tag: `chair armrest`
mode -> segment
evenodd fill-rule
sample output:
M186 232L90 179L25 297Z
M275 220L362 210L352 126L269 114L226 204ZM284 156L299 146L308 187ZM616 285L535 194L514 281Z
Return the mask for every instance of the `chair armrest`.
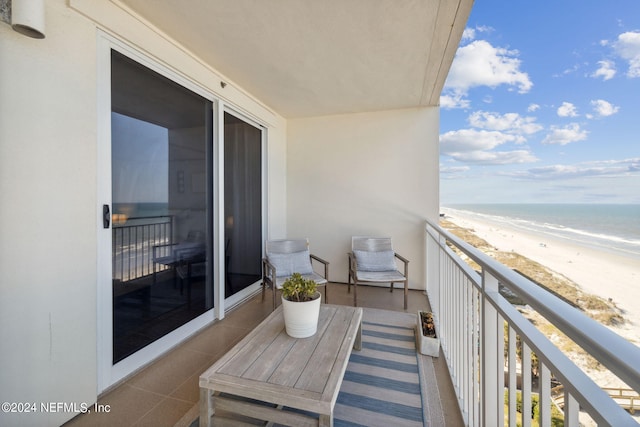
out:
M271 282L274 282L276 277L276 269L274 265L269 262L267 258L263 258L262 262L263 270L263 280L267 280Z
M170 244L165 244L153 245L152 248L152 257L154 260L158 257L156 253L157 250L163 248L167 248L169 247L179 245L176 243L168 243ZM163 256L167 256L166 253L165 255L161 255Z
M178 245L178 243L167 243L169 244L165 244L153 245L153 247L154 249L159 248L173 246Z
M354 273L356 272L357 268L357 261L354 253L352 252L348 252L349 264L349 270Z
M407 264L409 263L409 260L405 258L399 254L398 253L394 253L395 257L397 258L404 263Z
M408 276L408 266L409 260L405 258L399 254L398 253L394 253L395 257L402 261L404 265L404 275L406 279Z
M327 265L329 264L329 262L313 254L310 254L310 257L315 260L324 264Z
M197 261L201 259L206 259L206 249L203 245L203 247L179 248L175 249L173 253L177 261L183 262L185 261L190 262Z
M323 264L324 266L324 276L323 276L327 281L328 279L328 268L329 262L313 254L310 254L310 256L311 260L315 260Z

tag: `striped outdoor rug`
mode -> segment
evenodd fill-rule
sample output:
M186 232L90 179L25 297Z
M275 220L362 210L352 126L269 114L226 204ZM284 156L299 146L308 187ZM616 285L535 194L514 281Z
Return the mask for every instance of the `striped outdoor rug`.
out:
M420 355L415 349L415 327L417 314L412 314L364 308L363 320L362 351L353 350L350 357L334 411L334 427L385 427L420 426L437 427L445 425L433 363L430 357ZM197 415L198 404L190 412L177 426L197 427L198 423Z
M364 309L362 350L352 352L334 411L334 423L335 427L368 426L439 426L444 424L433 364L430 358L417 354L415 346L415 333L416 315L371 309Z

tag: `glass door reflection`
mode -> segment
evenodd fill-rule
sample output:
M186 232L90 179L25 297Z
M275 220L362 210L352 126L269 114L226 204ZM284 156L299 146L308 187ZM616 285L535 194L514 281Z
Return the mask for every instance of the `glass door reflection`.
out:
M112 185L112 212L113 360L114 364L188 322L213 307L212 270L211 199L212 103L171 80L112 50L112 156L111 163Z
M225 296L228 297L237 293L261 279L262 231L262 130L229 113L224 113L224 189L225 199L224 203L225 223Z

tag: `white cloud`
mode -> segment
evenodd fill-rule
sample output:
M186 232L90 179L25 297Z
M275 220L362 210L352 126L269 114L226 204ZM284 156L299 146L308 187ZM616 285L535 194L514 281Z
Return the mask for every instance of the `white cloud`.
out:
M574 104L567 102L563 102L561 106L557 109L557 115L561 117L575 117L579 114L577 114L577 110Z
M508 113L501 115L499 113L478 111L473 113L469 117L469 122L472 126L483 129L502 131L514 134L524 135L532 134L542 130L542 126L536 123L534 117L523 117L516 113Z
M499 152L491 150L505 143L515 143L517 144L525 142L524 137L503 132L471 129L464 129L448 132L440 136L441 154L447 155L457 161L463 162L483 164L507 164L531 162L538 160L529 151L525 150L503 151Z
M533 103L529 105L527 109L528 112L534 112L540 109L540 105L538 104Z
M505 175L526 179L547 180L567 179L589 177L607 177L626 176L640 174L640 157L620 160L611 160L579 163L574 165L552 165L533 168L524 171L512 173L505 173Z
M591 74L591 77L597 78L602 77L604 81L609 80L615 76L616 72L615 65L613 61L607 60L603 60L598 62L599 68L595 72Z
M470 171L471 168L468 166L444 166L440 165L440 174L441 178L446 179L457 179L466 177L466 172Z
M572 74L576 72L581 68L580 64L575 64L570 68L568 68L563 71L562 72L560 75L556 74L554 74L554 77L560 77L564 75L567 75Z
M543 139L542 144L555 144L564 145L586 139L588 132L581 129L579 124L575 123L572 123L564 127L551 126L551 132Z
M468 27L464 29L461 40L462 41L475 40L476 30Z
M519 93L527 93L533 85L527 73L520 71L521 61L517 58L519 51L495 47L485 40L476 40L458 49L445 85L445 89L464 96L470 88L481 86L488 86L494 88L501 85L506 85L510 87L517 87Z
M501 165L527 163L534 162L538 160L533 154L526 150L516 150L512 151L474 151L463 153L451 153L451 157L458 161L472 163L487 165Z
M440 100L440 104L441 108L448 109L466 109L470 107L470 99L463 98L463 94L452 94L450 95L441 95Z
M468 27L464 29L461 40L463 42L475 40L476 36L476 33L488 33L493 32L494 28L489 26L477 26L473 28Z
M542 130L542 126L536 123L534 117L523 117L516 113L501 114L493 112L478 111L471 114L468 119L470 124L475 129L464 129L453 131L440 135L440 153L449 156L454 160L461 162L494 165L533 162L538 160L529 150L515 150L493 151L496 147L506 144L524 144L526 140L525 136Z
M471 168L468 166L440 166L440 172L443 173L457 173L469 171Z
M490 33L494 31L494 28L490 26L482 25L478 25L480 26L476 26L476 30L477 28L478 32L485 33Z
M462 129L455 131L450 131L440 136L440 145L442 154L448 154L456 152L462 152L486 150L490 150L498 146L509 142L520 143L524 142L524 138L520 136L508 134L503 132L468 129Z
M617 113L620 107L614 105L604 100L601 99L597 100L591 100L591 104L598 117L605 117L610 116Z
M627 72L627 76L633 78L640 77L640 31L634 32L626 32L619 35L617 41L613 43L614 50L619 56L628 62L629 68Z

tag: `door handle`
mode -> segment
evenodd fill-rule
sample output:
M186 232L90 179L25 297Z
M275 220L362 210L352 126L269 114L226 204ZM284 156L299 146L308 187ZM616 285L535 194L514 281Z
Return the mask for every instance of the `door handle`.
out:
M110 226L111 218L110 209L108 204L104 204L103 207L103 228L108 229Z

